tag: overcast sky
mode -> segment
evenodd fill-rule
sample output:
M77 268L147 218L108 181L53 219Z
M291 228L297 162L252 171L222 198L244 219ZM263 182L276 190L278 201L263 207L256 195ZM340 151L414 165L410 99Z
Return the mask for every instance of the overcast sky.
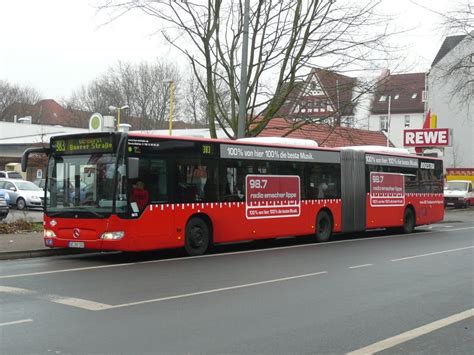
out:
M119 60L137 62L159 58L168 58L176 60L174 52L153 33L159 28L152 18L137 14L127 16L111 24L103 25L106 19L102 14L97 15L93 0L9 0L0 2L1 19L0 24L1 41L0 52L0 79L7 80L11 83L31 86L39 90L44 98L58 99L68 97L74 90L96 78ZM406 46L406 52L400 53L400 57L408 56L409 60L417 65L410 71L426 71L437 53L444 37L439 18L434 14L416 5L410 0L382 0L383 11L392 14L399 29L412 29L409 33L397 38L397 44ZM415 0L420 4L442 12L447 10L452 2L448 0Z

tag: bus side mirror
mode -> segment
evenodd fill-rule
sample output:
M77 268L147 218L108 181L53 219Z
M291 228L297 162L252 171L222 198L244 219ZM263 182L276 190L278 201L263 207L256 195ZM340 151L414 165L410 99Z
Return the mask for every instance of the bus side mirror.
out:
M129 157L128 160L128 178L131 179L137 179L139 176L139 158L133 157Z
M36 154L40 153L48 155L50 151L49 148L27 148L23 153L21 159L21 168L22 172L26 172L27 171L28 159L30 154Z

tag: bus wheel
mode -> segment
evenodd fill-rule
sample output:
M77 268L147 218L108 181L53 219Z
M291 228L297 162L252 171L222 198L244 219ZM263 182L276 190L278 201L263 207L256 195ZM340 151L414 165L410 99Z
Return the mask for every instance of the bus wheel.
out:
M317 217L316 224L316 238L317 242L325 242L329 240L331 236L332 230L332 221L330 215L325 211L320 211Z
M415 216L414 212L412 208L409 207L405 209L404 216L404 223L402 228L401 228L403 233L408 234L413 232L415 225L416 221L415 220Z
M211 243L209 229L206 223L202 219L197 217L192 217L189 221L186 226L185 235L185 249L188 255L193 256L201 255L205 253L208 249Z

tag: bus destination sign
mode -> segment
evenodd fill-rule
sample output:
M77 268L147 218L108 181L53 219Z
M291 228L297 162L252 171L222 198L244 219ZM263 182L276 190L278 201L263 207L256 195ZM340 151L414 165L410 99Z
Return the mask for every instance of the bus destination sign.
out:
M54 153L63 154L95 153L102 152L111 152L113 149L113 136L103 136L105 137L71 138L59 139L55 140L52 146Z

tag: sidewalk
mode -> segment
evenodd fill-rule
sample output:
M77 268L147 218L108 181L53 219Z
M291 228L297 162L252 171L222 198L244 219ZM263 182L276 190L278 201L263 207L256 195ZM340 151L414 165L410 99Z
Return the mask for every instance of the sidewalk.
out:
M60 255L79 253L84 251L76 249L52 249L44 246L43 236L43 232L24 232L26 233L8 234L0 234L0 260L14 259L45 256Z

